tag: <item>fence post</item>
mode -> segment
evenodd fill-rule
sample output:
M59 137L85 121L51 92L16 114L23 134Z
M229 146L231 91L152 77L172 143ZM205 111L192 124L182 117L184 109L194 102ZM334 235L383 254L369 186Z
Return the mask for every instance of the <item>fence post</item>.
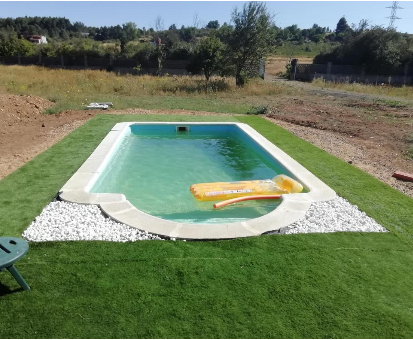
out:
M266 78L265 77L265 63L266 59L265 58L261 58L260 60L259 67L259 74L262 79Z
M407 77L408 73L409 65L408 63L405 64L404 73L404 85L406 85L407 81Z
M41 65L41 61L42 57L40 53L39 55L38 64Z
M21 65L21 58L20 60L21 57L19 53L17 57L18 61L18 65Z
M87 55L84 55L84 65L87 69L88 66L87 61Z
M362 82L365 83L366 83L366 79L364 78L366 78L365 69L365 64L363 64L361 69L361 73L360 77Z
M61 67L64 68L64 57L65 56L61 55Z
M291 64L292 71L290 76L290 80L295 80L296 78L296 73L298 61L298 59L292 59Z
M330 79L331 77L331 72L332 66L332 62L328 62L327 65L327 76L328 80L332 80Z

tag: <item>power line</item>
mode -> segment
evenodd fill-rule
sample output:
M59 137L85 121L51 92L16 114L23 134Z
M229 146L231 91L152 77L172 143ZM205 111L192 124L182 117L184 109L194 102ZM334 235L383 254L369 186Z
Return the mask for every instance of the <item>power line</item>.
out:
M398 1L393 1L393 5L385 8L391 8L391 15L392 16L386 17L390 19L389 27L392 28L394 27L394 24L395 20L400 19L402 18L397 17L397 9L403 9L403 8L398 6Z

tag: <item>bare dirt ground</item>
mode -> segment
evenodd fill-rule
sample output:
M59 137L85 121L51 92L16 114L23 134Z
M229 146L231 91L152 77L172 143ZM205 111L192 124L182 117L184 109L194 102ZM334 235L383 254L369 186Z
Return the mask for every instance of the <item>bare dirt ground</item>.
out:
M0 94L0 179L6 176L40 153L44 151L89 119L95 113L83 112L67 112L55 115L46 115L42 114L43 110L53 105L53 103L41 98L33 96L19 96L7 94Z
M413 183L397 180L391 176L395 170L413 173L413 161L407 157L407 153L413 142L413 106L409 105L398 107L393 107L375 102L372 98L360 97L357 93L354 97L348 93L336 95L310 87L306 94L295 97L282 96L271 102L268 119L315 145L361 169L413 198ZM69 111L54 115L43 115L42 111L53 104L47 100L33 96L19 96L0 93L0 179L6 176L49 147L91 118L100 113L121 114L164 114L213 115L217 113L177 110L151 110L137 109L102 111Z
M392 107L377 101L375 97L369 95L361 97L359 93L353 96L350 92L336 94L337 90L332 94L322 90L317 92L317 88L311 86L306 95L294 98L280 98L269 114L267 118L305 140L344 160L408 195L413 197L413 183L396 179L391 176L397 170L413 173L413 160L408 157L408 150L413 147L413 107L407 104L399 107Z

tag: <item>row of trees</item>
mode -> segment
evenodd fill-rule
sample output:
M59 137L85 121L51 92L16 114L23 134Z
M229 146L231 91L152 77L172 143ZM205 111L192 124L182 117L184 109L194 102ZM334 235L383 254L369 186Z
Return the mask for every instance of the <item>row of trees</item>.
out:
M348 24L344 17L339 20L334 31L314 24L312 28L300 30L295 24L282 29L275 26L265 4L256 2L244 3L242 10L235 9L232 14L231 26L225 23L221 26L218 21L211 21L204 27L183 27L179 28L173 25L164 30L162 18L158 17L154 29L139 28L133 23L109 27L93 28L87 27L80 23L71 24L68 19L54 18L32 18L0 19L0 55L19 55L23 56L39 54L46 56L57 56L62 55L75 57L81 55L96 57L106 56L134 58L139 65L147 61L158 62L159 70L164 59L190 60L189 70L194 73L203 72L207 80L215 73L235 75L237 85L242 85L248 72L248 65L256 65L259 59L284 42L319 41L326 40L335 41L330 51L319 54L315 59L314 63L325 63L330 61L336 64L365 65L368 71L395 68L403 64L413 61L413 42L411 36L380 27L369 27L367 20L362 20L358 26ZM27 30L36 25L48 31L58 30L79 33L86 31L94 35L94 38L50 39L51 43L46 45L33 45L23 38ZM112 39L111 43L107 43L108 38Z
M232 14L232 18L233 26L225 25L219 27L218 22L214 23L214 32L210 32L208 36L201 39L192 52L190 56L190 62L188 70L194 73L203 72L208 83L211 76L218 73L222 75L230 74L235 76L237 86L243 86L251 71L249 67L253 65L253 69L257 70L256 66L260 59L270 51L271 47L270 41L273 36L271 31L272 21L272 17L268 12L264 3L254 2L245 3L241 10L235 9ZM171 37L167 35L163 31L163 37L167 41L166 46Z
M208 80L213 73L230 74L235 76L237 85L243 85L249 72L248 67L254 64L267 54L271 48L272 30L272 17L268 12L264 3L250 2L245 4L241 10L235 9L232 14L233 26L225 24L220 26L218 22L214 21L207 24L209 32L199 40L192 35L193 28L181 28L171 27L167 30L161 30L159 26L157 31L152 32L155 43L130 43L139 36L136 25L129 23L125 24L119 32L118 41L119 46L113 44L108 47L90 39L79 39L68 42L54 41L50 44L38 46L30 44L26 39L18 39L15 35L0 34L0 55L28 55L38 53L48 56L54 56L63 55L74 56L79 54L92 56L107 55L114 53L135 58L138 64L145 60L157 61L160 69L163 58L191 60L189 68L193 72L203 72ZM66 26L70 23L65 21Z
M192 26L182 26L178 29L174 23L167 30L163 25L163 20L159 17L155 20L155 28L138 28L135 23L128 22L122 25L97 27L93 27L87 26L80 22L71 23L69 19L53 17L19 17L14 19L10 18L0 19L0 32L4 35L16 35L26 37L30 35L45 35L49 39L59 41L66 41L72 38L79 38L83 36L87 33L89 38L99 41L117 40L123 45L132 40L139 38L151 37L156 32L161 31L178 39L182 42L192 42L209 34L211 30L225 31L234 27L225 23L221 26L217 20L210 21L203 27L196 23ZM332 32L328 27L322 27L316 24L308 29L300 29L297 25L293 25L283 28L278 27L274 24L271 24L270 29L272 37L270 44L274 46L279 46L286 42L310 42L335 41L337 37L336 32Z
M0 18L0 31L4 34L35 35L44 35L50 38L61 39L66 40L74 36L80 36L81 31L93 34L93 28L87 28L83 23L79 22L71 23L69 19L56 17L19 17L17 18Z
M96 41L117 40L121 40L126 35L132 35L134 39L140 37L145 37L152 34L156 31L165 30L163 26L162 19L158 17L155 26L161 26L163 27L150 28L146 29L145 27L139 28L135 24L130 22L122 25L95 27L87 26L80 22L71 23L69 19L56 17L29 17L10 18L0 18L0 32L11 34L16 34L25 36L34 35L43 35L56 40L66 40L73 38L81 37L85 32L90 37ZM178 29L175 24L171 25L168 30L173 31L177 31L182 40L187 41L198 36L204 35L210 30L217 29L221 26L216 19L207 23L205 27L193 26L188 27L182 26Z
M323 64L330 62L341 65L356 65L363 66L366 71L380 73L390 71L413 62L413 36L407 34L403 34L391 28L385 28L378 26L369 27L367 20L362 20L357 28L347 29L342 35L342 43L338 45L329 52L321 53L314 58L314 64Z

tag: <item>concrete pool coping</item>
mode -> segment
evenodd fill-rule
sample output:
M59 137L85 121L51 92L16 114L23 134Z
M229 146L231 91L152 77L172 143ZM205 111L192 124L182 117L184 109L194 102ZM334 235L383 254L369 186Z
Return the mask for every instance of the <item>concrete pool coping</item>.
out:
M247 124L230 122L123 122L115 125L90 156L62 188L59 195L62 200L75 203L99 205L103 212L116 221L155 234L165 237L185 239L229 239L233 238L257 236L262 234L279 230L303 218L312 203L326 201L336 198L336 194L333 190L291 157L273 144ZM103 170L131 125L235 125L250 137L273 157L295 177L300 182L308 189L308 193L281 195L282 202L276 209L269 213L260 217L241 222L218 224L196 224L182 223L166 220L144 213L131 204L123 194L103 193L89 193L88 191Z

